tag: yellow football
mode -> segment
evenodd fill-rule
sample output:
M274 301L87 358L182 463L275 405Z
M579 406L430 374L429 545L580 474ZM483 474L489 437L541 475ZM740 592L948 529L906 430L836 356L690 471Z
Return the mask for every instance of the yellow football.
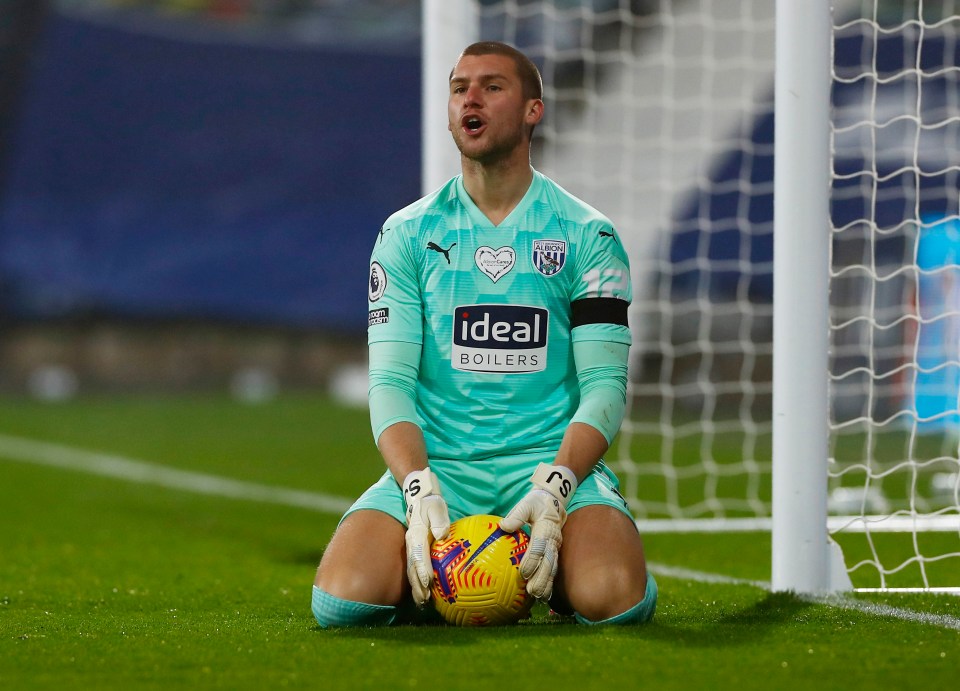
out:
M534 600L526 591L526 581L519 573L519 564L530 541L524 532L507 533L499 528L500 517L491 515L473 515L454 522L447 537L433 543L431 556L435 577L432 595L436 609L447 622L459 626L479 626L512 624L528 616Z

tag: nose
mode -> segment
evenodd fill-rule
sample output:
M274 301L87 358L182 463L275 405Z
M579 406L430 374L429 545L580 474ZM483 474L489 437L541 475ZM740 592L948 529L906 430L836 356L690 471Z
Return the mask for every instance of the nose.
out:
M477 85L469 85L464 93L464 106L475 106L481 104L480 96L482 92L481 88Z

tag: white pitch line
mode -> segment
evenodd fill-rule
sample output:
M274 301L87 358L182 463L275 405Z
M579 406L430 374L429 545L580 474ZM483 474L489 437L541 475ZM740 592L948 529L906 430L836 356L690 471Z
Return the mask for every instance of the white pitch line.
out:
M351 505L351 501L340 497L314 492L275 487L173 468L145 461L77 449L67 446L0 434L0 457L13 461L66 469L143 484L148 484L200 494L276 504L333 514L341 514ZM960 631L960 618L921 612L864 601L844 595L800 595L801 599L811 602L860 611L871 615L888 617ZM651 562L649 567L657 575L706 583L744 585L770 590L770 582L748 580Z
M101 453L81 450L57 444L4 435L0 435L0 455L10 460L83 472L143 484L153 485L200 494L276 504L341 515L352 503L344 498L314 492L270 486L168 467L150 462Z
M920 623L960 631L960 618L954 616L933 614L862 600L843 594L797 594L798 598L807 602L858 611L875 616L888 617L915 623ZM769 591L772 587L769 582L743 579L650 562L649 567L657 575L706 583L751 586Z
M803 599L814 603L858 611L875 616L894 618L915 623L921 623L954 630L960 632L960 618L949 615L942 615L916 611L897 607L881 603L874 603L840 594L830 594L832 595L809 596L799 596Z
M650 567L656 575L662 575L668 577L707 583L730 585L746 585L770 591L771 586L770 582L741 579L724 575L698 571L682 567L671 566L654 562L648 562Z

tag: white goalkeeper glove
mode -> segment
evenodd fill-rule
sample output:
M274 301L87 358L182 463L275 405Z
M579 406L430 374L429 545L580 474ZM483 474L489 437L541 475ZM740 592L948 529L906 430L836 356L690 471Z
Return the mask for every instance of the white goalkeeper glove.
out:
M566 519L566 508L578 485L575 474L567 467L540 463L530 481L536 486L501 520L500 527L507 532L514 532L527 522L531 527L530 543L520 564L520 573L527 581L527 591L537 599L548 600L551 596L558 563L558 554L562 540L561 531Z
M445 538L449 532L450 522L447 504L441 495L438 477L428 468L409 473L404 480L402 487L406 506L407 531L405 535L407 562L407 576L411 586L413 599L418 606L422 605L430 598L430 587L434 577L434 573L430 557L431 535L436 539Z

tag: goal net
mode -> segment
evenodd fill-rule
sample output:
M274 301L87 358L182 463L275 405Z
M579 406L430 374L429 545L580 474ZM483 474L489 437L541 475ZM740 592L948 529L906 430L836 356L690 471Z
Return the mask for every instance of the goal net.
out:
M627 417L611 459L643 530L769 529L771 512L775 5L774 0L481 0L475 2L480 38L508 41L529 53L543 69L547 117L536 133L534 165L614 219L631 256L636 295L631 315L634 337ZM808 372L829 381L829 531L842 548L855 587L960 587L960 517L958 445L960 438L960 208L960 83L960 2L834 1L830 195L830 243L829 372Z
M960 586L960 513L958 464L960 371L960 43L960 2L864 2L861 11L835 16L832 137L831 388L830 483L834 509L851 516L830 521L835 532L858 531L859 539L845 541L846 562L855 581L870 580L879 588Z

